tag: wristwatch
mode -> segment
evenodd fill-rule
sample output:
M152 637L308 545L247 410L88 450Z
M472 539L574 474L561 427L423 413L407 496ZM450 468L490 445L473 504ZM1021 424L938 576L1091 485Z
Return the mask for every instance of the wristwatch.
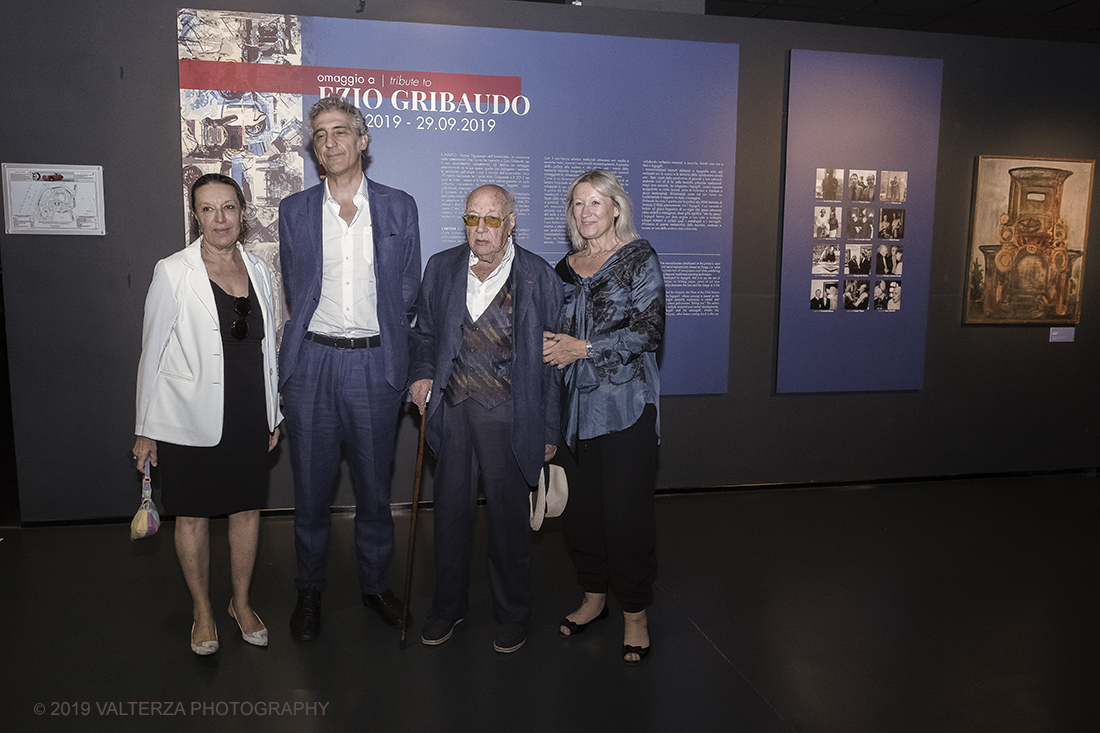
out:
M593 347L590 340L586 340L585 343L586 354L586 358L590 359L594 358L593 355Z

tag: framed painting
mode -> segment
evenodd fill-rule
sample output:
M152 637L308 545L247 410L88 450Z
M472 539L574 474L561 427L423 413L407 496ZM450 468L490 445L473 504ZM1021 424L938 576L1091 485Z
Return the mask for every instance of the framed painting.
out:
M1076 324L1079 320L1092 185L1095 160L1021 158L1002 156L980 156L977 162L966 288L964 323L977 324Z

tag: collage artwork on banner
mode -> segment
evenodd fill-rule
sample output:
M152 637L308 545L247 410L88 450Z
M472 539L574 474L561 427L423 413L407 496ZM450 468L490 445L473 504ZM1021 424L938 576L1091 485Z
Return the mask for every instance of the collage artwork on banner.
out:
M222 172L240 182L248 201L249 248L272 264L278 292L278 206L283 197L318 183L321 177L303 128L309 109L322 95L341 95L362 110L371 134L369 177L412 194L419 208L423 259L465 240L461 220L467 192L487 182L503 185L516 197L516 241L554 264L568 253L564 198L571 180L588 169L603 168L620 176L634 204L634 224L659 254L666 287L666 326L660 361L663 394L725 393L728 376L738 45L726 44L220 11L181 9L178 14L183 190L205 172ZM566 81L586 76L585 115L576 115L575 88ZM604 71L594 80L588 70L595 66Z

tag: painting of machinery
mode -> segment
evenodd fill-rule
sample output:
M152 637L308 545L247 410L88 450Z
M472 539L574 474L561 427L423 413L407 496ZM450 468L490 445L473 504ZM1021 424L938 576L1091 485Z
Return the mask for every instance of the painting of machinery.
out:
M967 323L1076 323L1079 319L1081 285L1089 193L1091 189L1092 161L1076 161L1087 165L1087 170L1081 170L1080 166L1028 165L1012 167L999 173L1000 181L983 181L983 173L993 175L993 171L979 169L978 192L975 214L976 249L970 267ZM1064 208L1067 182L1077 174L1084 179L1084 202L1074 200L1068 215ZM983 194L987 197L997 196L999 201L982 201ZM996 235L995 243L989 241L994 231ZM1003 189L1007 181L1007 197Z

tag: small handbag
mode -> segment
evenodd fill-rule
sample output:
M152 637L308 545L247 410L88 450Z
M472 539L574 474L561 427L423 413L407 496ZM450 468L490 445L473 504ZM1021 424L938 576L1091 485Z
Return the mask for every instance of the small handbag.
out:
M159 514L152 498L150 471L150 465L147 459L144 465L144 475L142 489L142 501L130 525L130 539L135 540L151 536L156 533L159 528Z
M561 515L566 506L568 498L568 484L564 468L555 464L546 463L540 473L538 486L531 492L530 501L531 506L530 519L531 528L537 531L541 527L545 517L556 517Z

